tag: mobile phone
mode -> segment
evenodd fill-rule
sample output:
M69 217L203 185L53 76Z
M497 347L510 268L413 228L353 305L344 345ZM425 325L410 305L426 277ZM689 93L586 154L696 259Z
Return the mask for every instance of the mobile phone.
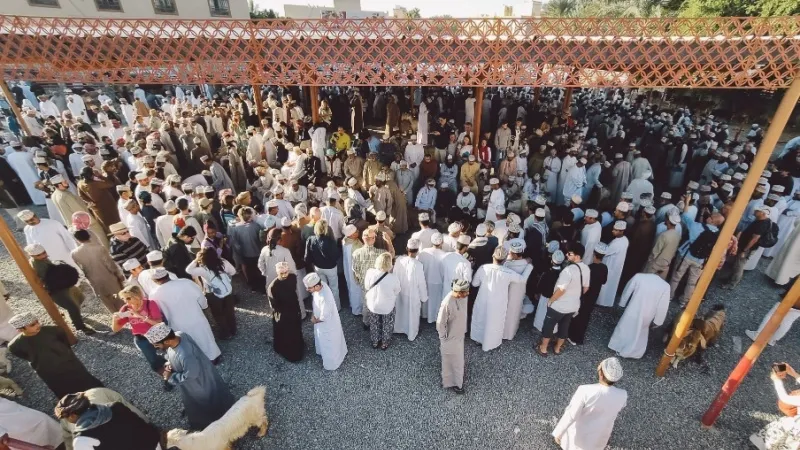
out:
M776 372L785 372L786 370L786 364L784 363L777 363L773 364L773 370Z

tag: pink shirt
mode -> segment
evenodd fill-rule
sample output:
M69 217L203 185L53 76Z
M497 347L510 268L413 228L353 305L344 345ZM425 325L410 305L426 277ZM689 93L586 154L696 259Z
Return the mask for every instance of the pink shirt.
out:
M117 323L121 326L127 324L131 324L132 335L143 335L153 326L148 323L136 317L131 317L129 318L120 318ZM163 316L158 306L155 301L144 299L141 310L136 312L151 320L159 321L163 321ZM132 311L132 308L126 304L119 310L122 312Z

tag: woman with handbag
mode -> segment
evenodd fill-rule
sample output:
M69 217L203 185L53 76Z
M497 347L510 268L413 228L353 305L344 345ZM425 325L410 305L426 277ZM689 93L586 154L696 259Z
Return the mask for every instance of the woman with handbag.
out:
M219 257L215 249L207 248L202 248L194 260L186 267L186 273L191 276L201 278L209 307L219 330L219 339L226 340L236 335L237 329L234 308L236 301L232 286L231 278L236 272L234 266L226 260Z
M392 272L392 255L386 251L377 257L373 268L367 270L364 281L366 289L366 304L371 313L369 317L370 338L373 348L377 349L379 345L382 350L388 349L394 331L395 307L397 299L401 290L399 279Z

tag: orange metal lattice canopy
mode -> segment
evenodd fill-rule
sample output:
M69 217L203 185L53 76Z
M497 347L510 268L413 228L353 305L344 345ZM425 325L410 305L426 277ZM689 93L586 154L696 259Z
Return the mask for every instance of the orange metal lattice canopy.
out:
M114 83L184 83L397 86L408 85L444 86L705 87L734 88L779 88L788 86L800 67L800 17L680 19L452 19L216 20L210 21L73 19L0 16L0 69L6 79Z

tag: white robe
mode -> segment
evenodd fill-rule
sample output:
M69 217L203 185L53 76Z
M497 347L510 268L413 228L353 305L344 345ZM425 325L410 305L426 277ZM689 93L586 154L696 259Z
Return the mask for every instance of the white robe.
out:
M327 134L325 127L320 126L314 129L310 132L311 144L314 155L318 157L324 164L321 164L323 173L327 173L327 164L324 163L326 160L325 150L327 142L326 136Z
M132 126L134 124L136 115L133 105L129 104L120 104L121 112L125 120L125 122L128 126Z
M483 351L489 351L501 345L505 326L506 313L509 299L509 290L511 283L523 283L528 279L507 268L493 264L485 264L476 271L472 281L472 286L480 288L474 305L470 334L471 339L482 344Z
M472 123L474 126L474 119L476 99L473 97L469 97L465 99L465 123Z
M439 306L445 294L443 287L443 273L442 260L446 254L442 249L432 248L421 249L418 256L418 260L422 263L426 280L427 294L430 300L422 311L422 317L427 319L429 324L436 321Z
M419 105L418 121L417 132L417 144L423 145L423 146L428 144L428 135L429 131L428 116L428 108L424 102Z
M33 155L25 151L16 151L10 152L6 151L6 159L10 166L18 175L28 194L35 205L45 205L45 193L35 188L34 185L39 179L35 165L33 162Z
M16 439L24 442L41 446L48 446L57 447L63 443L61 425L48 415L38 411L21 405L13 401L0 397L0 427L4 428L10 438ZM13 444L10 448L16 448Z
M627 237L624 236L616 238L609 244L607 252L602 261L608 268L608 279L601 289L596 304L600 306L609 307L614 306L617 292L629 244Z
M23 228L26 240L26 245L39 244L44 248L51 262L58 261L66 262L77 269L78 267L72 258L71 253L77 247L77 243L72 236L62 224L52 219L40 218L40 223L36 225L27 225Z
M334 297L332 292L326 283L322 282L322 290L314 293L312 298L313 314L321 322L314 324L314 338L316 353L323 358L323 367L327 370L335 370L341 365L348 351Z
M561 162L561 169L559 175L556 195L555 202L558 204L564 204L564 198L563 193L569 171L576 166L577 158L573 156L567 155Z
M470 262L462 255L456 252L451 252L444 255L441 260L442 282L442 296L437 298L430 297L428 304L428 311L438 310L443 300L450 292L454 280L461 279L471 282L472 278L472 268Z
M513 340L518 329L520 321L523 316L523 306L527 284L527 280L534 267L524 259L516 260L507 259L502 266L521 275L526 280L522 282L511 282L509 289L508 304L505 319L505 323L503 333L503 339L508 340Z
M189 334L198 346L209 359L213 360L220 356L221 352L215 341L211 328L203 312L208 306L206 297L200 287L192 281L185 279L170 280L159 287L150 295L150 299L156 301L171 329Z
M406 256L399 256L396 261L392 272L399 278L401 289L395 307L396 313L394 327L394 333L402 333L408 336L409 341L413 341L416 337L419 330L420 316L422 304L428 300L427 286L422 264L419 260Z
M151 250L154 250L159 248L153 240L152 236L151 236L147 222L139 213L135 214L129 214L126 218L126 224L132 236L137 238Z
M586 224L581 232L581 238L580 243L585 247L585 252L582 258L583 261L589 262L593 260L593 254L595 246L600 242L602 231L602 226L598 221L593 224Z
M429 228L425 228L413 233L411 236L411 239L418 239L420 242L420 251L427 249L432 247L431 236L437 232L435 229Z
M549 156L545 158L544 166L545 170L544 175L545 186L544 187L548 197L548 202L555 203L557 195L559 174L562 165L561 160L557 157Z
M777 219L777 223L779 230L778 237L778 241L776 245L764 251L763 256L772 258L777 255L798 222L800 215L800 200L791 200L781 214Z
M152 297L152 295L160 286L153 279L155 269L151 268L143 270L138 276L137 281L138 285L148 297ZM173 273L168 271L169 276L170 280L176 280L179 278Z
M783 285L787 284L791 279L800 274L800 225L795 225L795 227L786 239L779 252L766 269L765 274L774 280L776 284Z
M343 264L344 273L348 292L348 296L351 307L352 314L357 316L362 314L362 298L363 292L357 281L353 272L352 266L353 260L352 261L353 243L347 243L345 239L342 246Z
M86 107L84 101L82 97L76 94L68 94L67 99L73 100L67 102L67 106L71 113L74 118L82 117L84 123L88 124L91 123L88 115L86 111Z
M585 168L574 165L569 171L566 176L562 193L563 194L564 204L569 204L572 196L576 194L581 196L583 191L583 186L587 183Z
M47 118L48 116L52 116L56 118L61 118L61 112L56 104L51 100L45 100L47 101L40 102L39 106L41 114L43 118Z
M487 208L486 215L485 219L493 222L497 220L497 216L496 211L498 207L505 208L505 194L502 189L493 189L491 192Z
M579 386L552 433L552 436L560 439L560 447L564 450L597 450L605 448L611 435L617 415L627 404L627 391L613 386L597 384Z
M414 175L415 182L419 177L420 165L424 158L424 148L422 144L417 144L409 143L405 149L405 160L407 161L409 169L411 170ZM412 164L416 164L416 166L412 167Z
M610 349L616 351L621 357L639 359L645 354L647 346L650 326L651 322L658 327L663 324L668 312L670 300L670 285L658 275L640 273L633 276L624 289L620 301L620 307L627 307L614 330L608 345Z

